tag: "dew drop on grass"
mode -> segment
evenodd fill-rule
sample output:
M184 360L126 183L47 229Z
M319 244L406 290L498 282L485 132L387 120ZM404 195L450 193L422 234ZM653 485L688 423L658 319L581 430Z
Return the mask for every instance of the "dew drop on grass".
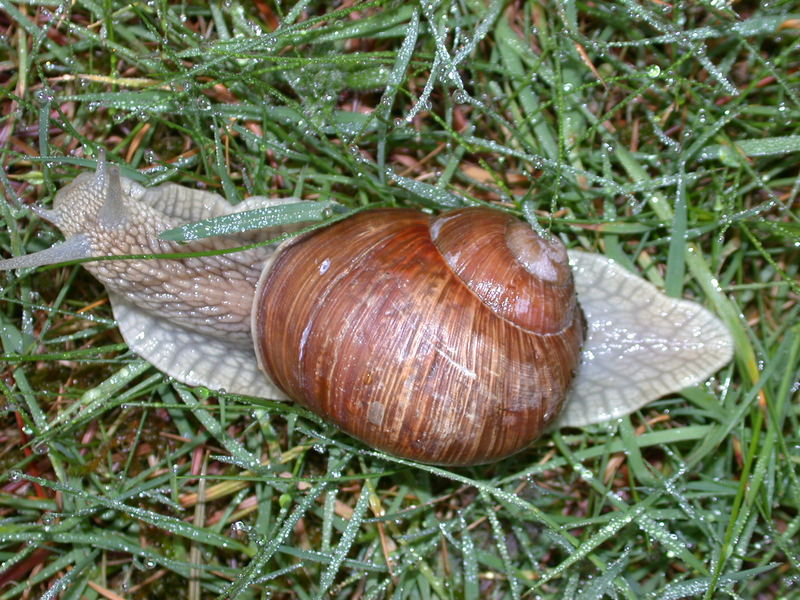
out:
M453 94L453 101L458 104L465 104L469 102L469 95L463 90L458 89Z
M51 102L54 98L54 93L52 89L48 87L43 87L35 92L34 95L37 101L42 104L46 104Z
M246 529L246 524L242 521L236 521L231 525L231 529L232 533L238 534L245 531Z

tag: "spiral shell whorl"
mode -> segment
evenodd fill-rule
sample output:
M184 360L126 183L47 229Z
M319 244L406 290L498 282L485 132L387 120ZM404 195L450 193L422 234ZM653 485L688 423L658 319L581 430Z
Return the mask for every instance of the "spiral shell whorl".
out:
M525 223L506 213L486 208L473 207L448 212L432 220L431 233L434 243L454 271L464 282L495 314L531 332L545 334L556 333L568 327L575 321L578 310L566 249L557 238L546 240Z

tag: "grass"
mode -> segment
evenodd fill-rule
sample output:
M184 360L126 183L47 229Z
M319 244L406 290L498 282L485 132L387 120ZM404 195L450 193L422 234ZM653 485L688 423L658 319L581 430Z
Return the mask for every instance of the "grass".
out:
M261 399L220 395L174 383L125 349L101 286L77 265L3 275L0 315L4 409L0 434L0 598L603 598L800 598L799 286L800 6L792 2L747 3L577 2L368 2L226 3L1 1L0 48L3 248L5 255L41 250L61 238L28 205L48 204L56 190L93 163L99 148L147 185L167 181L216 190L234 202L254 194L339 202L353 209L377 203L435 209L474 203L499 203L560 234L570 245L606 253L674 294L704 302L728 324L736 341L736 360L705 384L657 401L619 422L546 435L530 449L495 465L450 470L411 463L366 448L298 407Z

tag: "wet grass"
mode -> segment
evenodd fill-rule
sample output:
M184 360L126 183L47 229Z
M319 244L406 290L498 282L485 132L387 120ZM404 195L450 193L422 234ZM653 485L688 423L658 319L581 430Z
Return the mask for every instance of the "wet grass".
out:
M476 203L499 203L560 234L569 245L606 253L676 295L703 302L729 325L736 342L736 359L705 384L662 399L618 422L546 435L530 449L498 464L451 470L405 462L368 449L297 407L267 400L223 395L177 385L131 353L120 340L103 288L77 265L3 275L0 315L4 409L0 431L0 598L168 598L774 598L798 595L800 518L798 371L800 364L799 290L800 8L790 2L744 3L403 2L325 3L124 3L0 1L0 143L3 165L0 243L6 255L40 250L61 237L30 211L84 169L93 167L100 147L132 177L151 185L166 181L218 191L234 202L255 194L338 202L353 209L376 203L433 209Z

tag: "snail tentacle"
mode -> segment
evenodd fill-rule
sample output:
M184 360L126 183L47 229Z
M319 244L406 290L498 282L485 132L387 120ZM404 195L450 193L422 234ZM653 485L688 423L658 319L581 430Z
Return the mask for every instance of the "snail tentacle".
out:
M98 220L101 226L108 229L119 229L125 226L131 216L124 203L119 167L100 162L94 180L95 187L102 190L105 199L98 213Z
M37 252L0 260L0 270L8 270L37 267L62 263L92 257L90 240L84 235L76 235L63 242Z

